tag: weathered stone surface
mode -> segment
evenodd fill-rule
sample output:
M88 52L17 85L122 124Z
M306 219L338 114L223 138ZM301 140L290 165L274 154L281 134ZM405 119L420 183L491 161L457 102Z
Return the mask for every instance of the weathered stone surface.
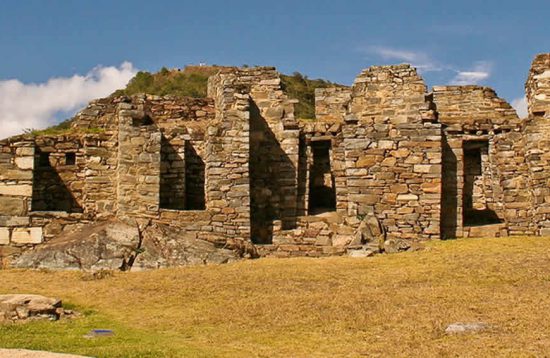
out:
M39 244L43 242L42 228L38 227L33 228L14 228L12 232L11 242L17 244Z
M6 228L0 227L0 245L8 245L10 242L10 233L8 228Z
M371 251L373 250L362 248L364 249L349 249L347 250L347 254L349 257L358 258L363 258L373 256L375 253L375 251Z
M57 320L66 312L63 310L61 300L54 298L50 298L38 295L22 294L8 294L6 295L0 295L0 323L14 321L32 319L44 319Z
M90 357L82 356L78 355L57 353L52 352L31 350L19 349L4 349L0 348L0 357L13 358L92 358Z
M377 252L381 250L383 243L385 239L385 234L383 229L380 223L376 217L372 215L368 215L362 220L357 229L355 233L354 239L351 245L355 246L360 245L368 246L371 251Z
M18 197L4 196L0 196L0 215L5 216L22 216L27 214L25 199Z
M108 221L85 227L81 230L71 233L63 234L32 250L27 251L11 263L13 267L25 268L70 269L90 270L132 268L127 267L130 261L135 262L133 269L146 269L193 264L220 263L239 259L238 255L234 250L216 248L214 244L188 237L180 236L180 230L170 228L166 226L156 226L149 227L144 231L141 239L137 228L120 222L114 222Z
M444 332L448 334L467 333L473 333L483 331L489 329L490 327L488 324L480 322L476 322L474 323L454 323L447 326Z
M30 230L25 228L16 228L18 229L13 229L12 236L11 236L13 243L22 244L30 243L31 239Z
M71 234L61 235L43 245L38 246L33 250L27 251L12 263L13 267L26 268L71 269L93 270L98 269L119 269L122 265L124 260L127 260L138 246L138 240L137 229L120 223L107 222L89 226L82 230Z
M394 239L390 239L385 241L383 246L384 250L384 252L389 253L396 253L402 251L406 251L410 249L412 244L410 240Z
M18 168L21 169L25 170L26 169L33 169L34 165L34 157L16 157L15 159L15 163Z
M4 184L0 183L0 195L15 196L23 196L30 197L32 194L32 185L12 185Z

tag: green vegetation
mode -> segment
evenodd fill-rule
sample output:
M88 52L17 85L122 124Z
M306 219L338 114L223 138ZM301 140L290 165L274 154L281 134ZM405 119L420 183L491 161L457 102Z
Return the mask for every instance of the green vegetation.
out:
M30 134L34 136L47 135L56 135L65 134L71 131L71 127L72 119L67 119L56 125L40 130L33 129L31 128L23 130L25 134Z
M129 83L126 88L115 92L113 96L124 95L132 95L140 93L144 93L156 95L163 95L186 96L199 98L207 96L207 85L208 77L215 74L219 69L219 67L213 66L189 66L181 71L171 71L163 67L159 72L152 74L148 72L139 72ZM293 75L281 75L282 87L289 97L297 99L301 102L295 106L295 116L298 118L307 118L311 119L315 118L315 99L314 92L316 88L322 88L338 86L338 85L325 80L320 79L312 80L296 71ZM245 65L242 67L249 67Z
M546 318L550 312L550 272L548 266L549 238L501 238L497 239L470 239L430 242L423 251L356 259L343 257L316 259L261 259L230 264L168 269L145 272L116 273L99 280L89 280L81 273L20 270L0 270L0 293L33 293L59 297L84 314L79 318L54 322L35 322L0 326L0 347L40 349L102 357L351 357L359 356L428 357L546 356L550 349L550 340L546 339L546 332L550 331L550 321ZM447 325L456 322L483 322L491 325L488 330L476 333L448 335L444 332ZM94 328L115 329L115 337L87 340L81 337Z
M51 136L67 134L78 133L77 132L85 134L96 134L104 132L104 129L102 128L93 127L85 129L76 129L71 127L73 119L68 119L58 124L41 130L32 129L28 129L24 130L24 134L29 134L33 136Z
M126 88L115 91L111 96L133 95L143 93L162 96L169 95L180 97L186 97L203 98L207 96L207 86L208 78L218 72L220 66L188 66L182 70L169 70L164 67L158 72L154 73L140 71L131 79ZM340 85L321 79L312 80L297 71L291 75L281 75L281 86L290 98L294 98L300 101L295 107L295 117L303 119L315 119L315 97L314 92L316 88L334 87ZM72 118L57 125L42 130L28 129L24 132L36 136L43 135L57 135L71 133L71 126ZM99 129L88 129L88 133L98 133Z
M315 95L314 93L316 88L323 88L340 86L331 82L321 79L312 80L298 72L294 72L292 76L286 75L281 75L282 88L290 98L298 99L300 102L295 105L295 114L296 118L307 119L315 119Z
M190 66L181 71L173 70L172 72L164 67L158 72L153 74L143 71L138 72L135 77L131 79L126 88L115 92L112 96L128 95L128 96L140 93L144 93L162 96L166 95L194 97L197 98L206 97L207 93L207 85L208 77L215 74L219 68L212 66L206 66L202 67L196 66Z

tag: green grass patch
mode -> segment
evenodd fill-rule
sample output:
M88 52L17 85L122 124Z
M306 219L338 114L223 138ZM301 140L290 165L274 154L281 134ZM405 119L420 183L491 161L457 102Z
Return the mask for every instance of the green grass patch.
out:
M198 350L186 344L184 340L170 332L163 332L152 330L131 328L121 322L92 310L76 307L73 308L84 313L81 317L69 319L63 319L57 322L47 321L35 321L23 324L16 324L0 325L0 348L20 348L68 353L98 357L178 357L182 355L187 356L207 356L203 350ZM84 336L93 329L111 329L115 332L114 336L109 337L85 338Z

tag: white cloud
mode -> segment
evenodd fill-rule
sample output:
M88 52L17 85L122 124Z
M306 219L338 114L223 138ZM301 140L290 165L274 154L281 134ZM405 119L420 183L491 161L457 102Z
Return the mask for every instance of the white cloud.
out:
M450 82L451 84L456 85L473 85L477 84L490 77L491 73L492 65L491 63L484 61L480 61L482 62L477 62L471 70L463 71L456 71L456 75Z
M374 55L384 60L394 60L409 63L418 69L420 73L439 71L450 74L454 73L449 83L456 85L470 85L477 84L489 78L491 75L493 64L488 61L479 61L474 64L471 69L464 70L450 64L440 62L433 58L427 52L379 46L371 46L357 49L370 55Z
M523 97L517 98L513 100L512 100L511 104L514 109L515 109L517 113L520 118L526 118L528 115L528 109L527 100L525 96Z
M386 47L380 47L376 46L367 48L367 52L375 54L385 60L395 60L409 63L422 72L441 71L443 68L426 53L424 52L399 49Z
M16 79L0 81L0 139L20 133L27 128L39 129L44 128L55 123L55 115L61 113L73 113L82 107L89 101L96 98L107 96L115 90L124 87L137 71L131 63L125 62L118 67L113 66L105 67L99 66L91 70L85 75L75 75L71 77L52 78L44 83L32 83L26 84Z

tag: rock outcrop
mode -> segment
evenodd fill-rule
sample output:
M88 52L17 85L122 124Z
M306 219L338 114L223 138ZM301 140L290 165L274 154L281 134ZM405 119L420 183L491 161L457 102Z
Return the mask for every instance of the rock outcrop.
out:
M12 262L11 266L17 268L69 269L94 271L101 270L115 270L146 269L194 264L221 263L239 259L239 255L233 250L218 247L214 244L204 241L181 236L178 230L165 225L131 225L118 221L106 221L86 226L80 230L60 236L46 243L24 253Z
M66 311L63 309L61 300L38 295L26 294L9 294L5 295L0 295L0 323L20 321L35 319L42 319L57 320L62 316L66 314L72 314L72 311Z

